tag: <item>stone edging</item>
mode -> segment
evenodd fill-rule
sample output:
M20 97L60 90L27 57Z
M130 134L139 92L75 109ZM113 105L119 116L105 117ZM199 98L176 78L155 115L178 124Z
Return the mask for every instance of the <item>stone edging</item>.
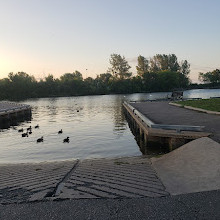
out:
M220 115L220 112L205 110L206 109L197 108L185 105L186 106L175 103L170 102L169 104L174 106L181 107L192 110L202 112L209 114L211 114Z

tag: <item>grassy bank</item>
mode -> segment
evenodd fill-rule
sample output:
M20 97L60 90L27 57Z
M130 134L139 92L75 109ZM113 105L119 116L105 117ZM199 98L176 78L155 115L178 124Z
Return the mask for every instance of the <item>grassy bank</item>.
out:
M212 111L220 112L220 99L216 98L217 99L208 99L194 100L190 100L175 102L178 104L179 104L183 106L193 106L191 107L199 108Z

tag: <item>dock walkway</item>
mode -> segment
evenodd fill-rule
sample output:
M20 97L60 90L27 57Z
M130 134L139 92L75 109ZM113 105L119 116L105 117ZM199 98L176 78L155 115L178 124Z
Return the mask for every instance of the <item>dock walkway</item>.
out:
M4 101L0 101L0 125L5 122L8 121L16 119L23 117L30 117L31 113L31 106L29 105L12 102Z
M22 104L13 102L1 101L0 102L0 115L3 115L8 113L9 112L21 111L23 110L30 109L30 105Z
M214 115L195 111L171 105L166 101L155 102L157 101L153 102L144 102L130 103L130 104L145 116L155 123L159 124L180 125L201 126L205 126L204 130L205 132L209 132L213 134L212 139L220 143L220 116L218 115Z

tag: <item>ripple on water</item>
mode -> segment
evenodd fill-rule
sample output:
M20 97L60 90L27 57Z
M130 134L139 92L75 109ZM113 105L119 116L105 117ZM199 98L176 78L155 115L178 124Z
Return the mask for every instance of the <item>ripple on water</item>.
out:
M153 93L151 94L112 95L96 96L73 97L33 99L21 103L32 105L32 120L21 123L13 128L0 130L0 163L33 162L60 160L76 158L111 157L142 155L131 132L122 111L122 102L125 100L145 100L149 98L166 98L168 93ZM206 92L203 90L198 91L192 90L184 92L185 97L208 97L220 96L220 90L214 90ZM33 127L38 124L40 125L40 129L32 129L32 134L27 138L22 138L16 129L24 128L25 129L31 125ZM70 144L63 143L63 139L70 136ZM42 136L44 137L44 142L38 143L35 141ZM63 134L58 135L57 132L63 128Z

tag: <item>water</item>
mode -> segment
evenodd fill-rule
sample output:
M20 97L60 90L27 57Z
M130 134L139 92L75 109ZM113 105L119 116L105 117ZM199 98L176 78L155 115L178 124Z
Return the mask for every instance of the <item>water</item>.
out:
M166 98L169 93L151 93L146 94L116 95L89 96L79 97L52 98L36 99L21 102L32 106L32 120L20 123L19 125L12 128L0 130L0 163L13 163L36 162L61 160L81 158L79 159L91 158L110 157L129 156L142 155L133 135L131 133L122 110L122 103L124 100L129 101L137 101L141 100ZM184 98L199 98L220 97L220 90L191 90L184 92ZM31 130L34 132L28 137L21 137L17 130L21 128L25 129L30 126L33 127L39 123L40 128ZM44 143L37 143L36 140L42 136L44 137ZM70 136L70 143L63 143L63 139ZM63 134L58 134L59 129L63 129Z

